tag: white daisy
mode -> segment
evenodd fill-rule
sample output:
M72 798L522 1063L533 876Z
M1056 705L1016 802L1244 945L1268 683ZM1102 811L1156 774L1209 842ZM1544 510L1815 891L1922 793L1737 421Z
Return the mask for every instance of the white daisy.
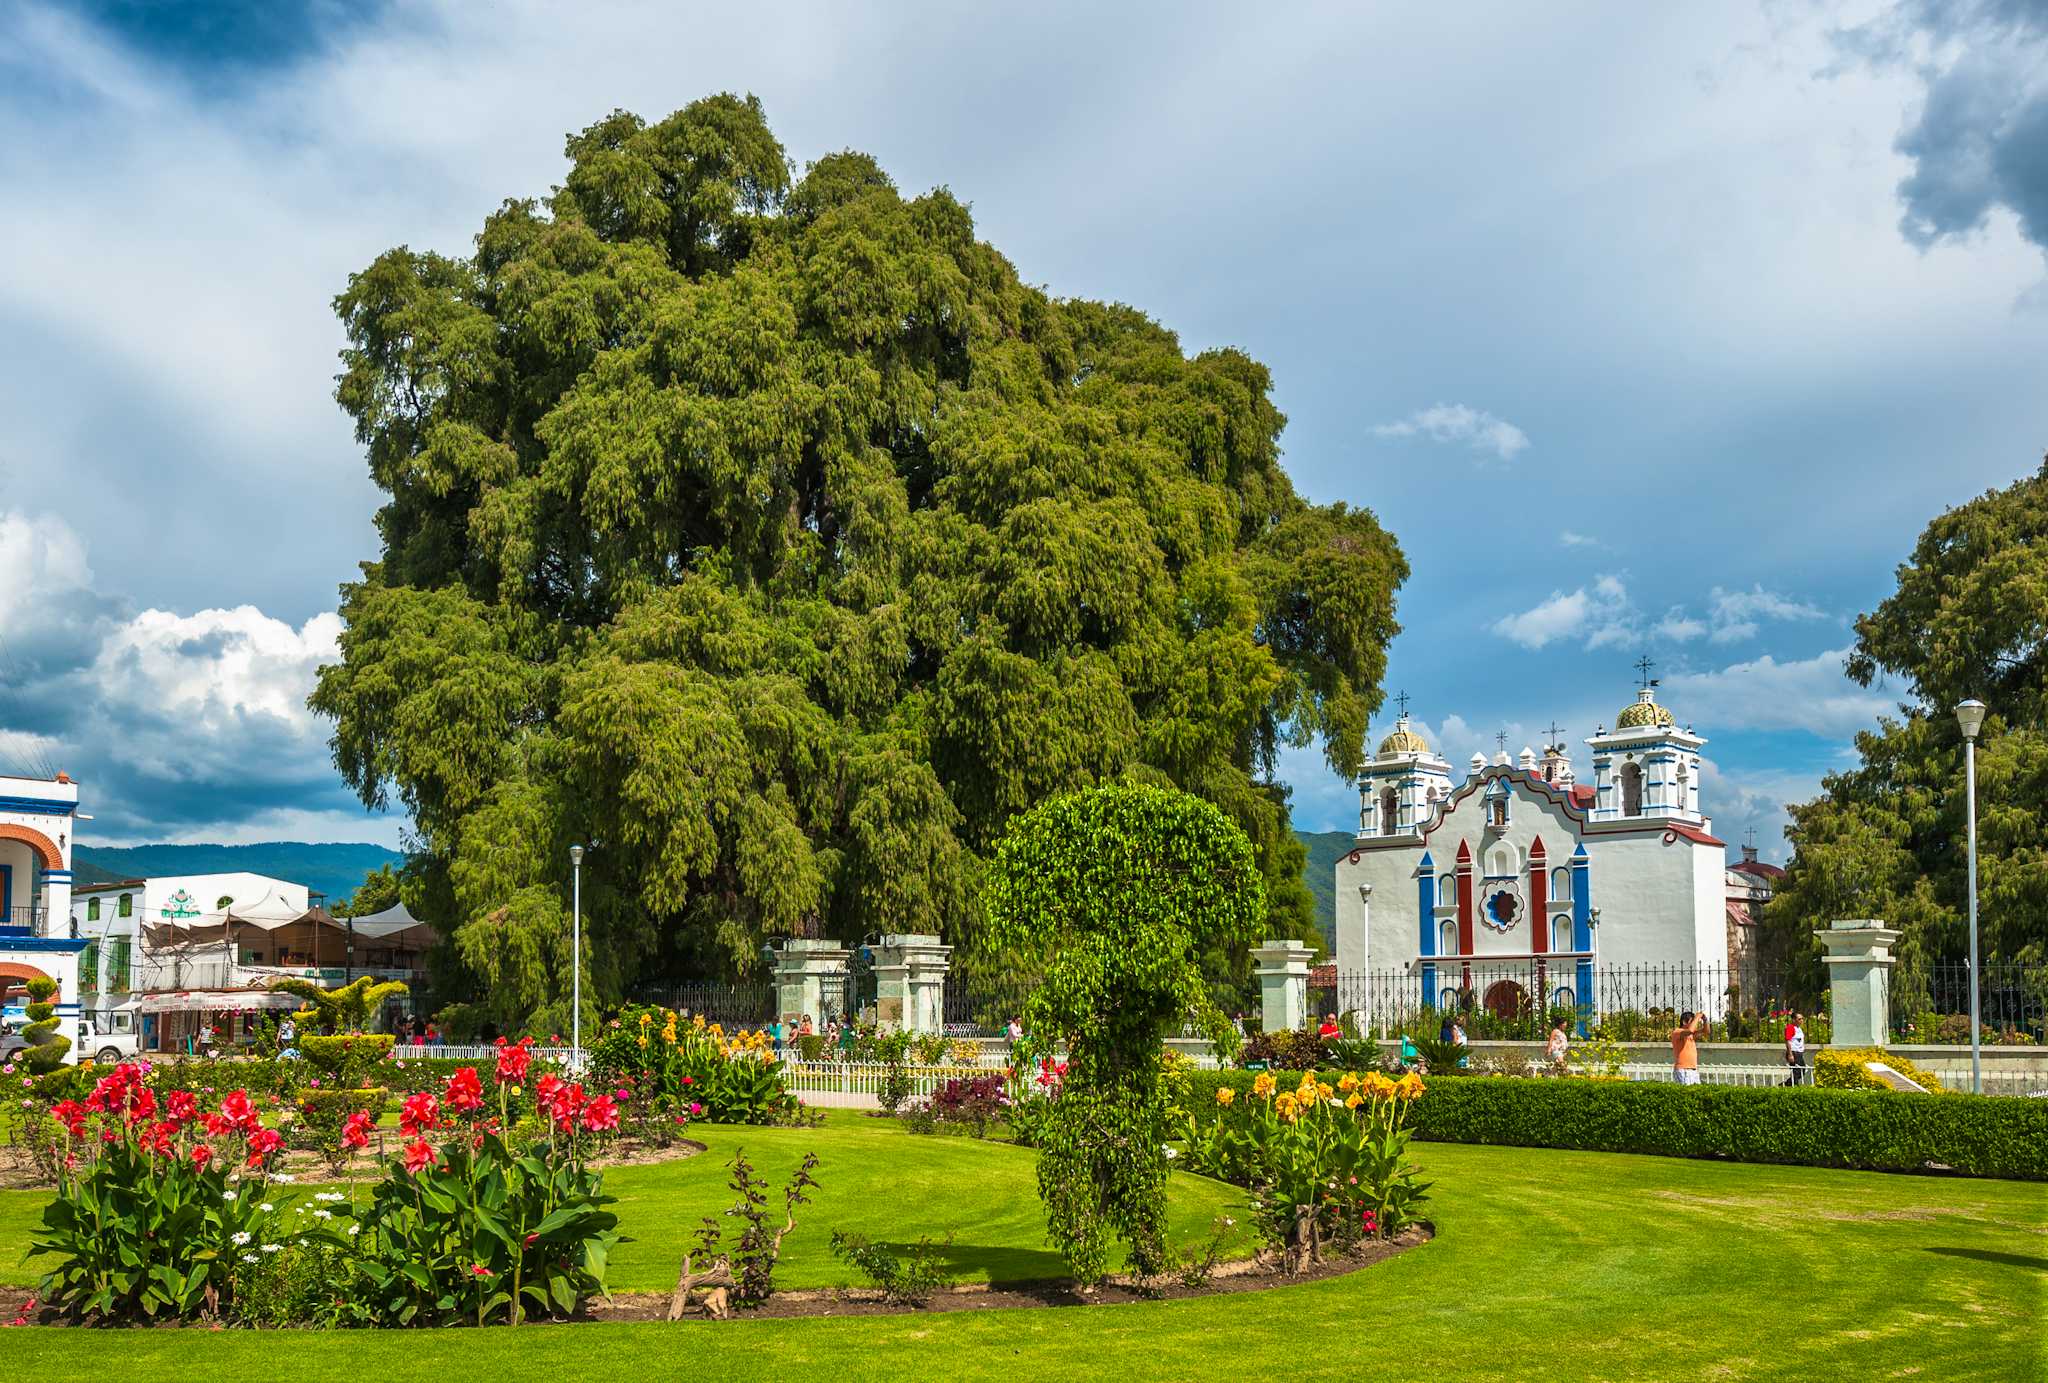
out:
M264 1202L259 1205L259 1210L264 1213L268 1213L273 1212L275 1208L274 1203L268 1202Z
M247 1244L251 1241L252 1235L248 1232L244 1231L240 1231L233 1234L231 1237L233 1244L239 1247Z

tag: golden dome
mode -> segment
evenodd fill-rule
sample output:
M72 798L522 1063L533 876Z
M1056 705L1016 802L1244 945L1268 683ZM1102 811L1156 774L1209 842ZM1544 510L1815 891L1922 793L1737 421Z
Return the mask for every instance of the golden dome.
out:
M1653 689L1646 687L1639 691L1637 701L1624 708L1616 717L1615 726L1616 731L1648 727L1672 727L1676 723L1670 712L1655 702Z
M1393 731L1381 741L1378 750L1380 756L1405 753L1426 754L1430 752L1429 744L1409 727L1408 718L1405 714L1399 718Z

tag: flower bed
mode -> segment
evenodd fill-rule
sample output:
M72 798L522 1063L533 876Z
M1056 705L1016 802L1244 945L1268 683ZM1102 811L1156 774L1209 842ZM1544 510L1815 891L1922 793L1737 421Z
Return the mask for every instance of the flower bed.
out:
M1270 1072L1259 1072L1243 1088L1233 1082L1216 1083L1202 1117L1177 1107L1178 1129L1189 1169L1248 1187L1257 1219L1269 1242L1281 1245L1291 1267L1321 1260L1326 1245L1348 1253L1364 1242L1396 1235L1415 1223L1428 1189L1406 1159L1411 1109L1424 1093L1423 1080L1412 1074L1395 1081L1379 1073L1303 1074L1287 1088ZM1193 1072L1187 1075L1190 1099L1197 1087Z
M546 1128L523 1132L512 1128L512 1104L533 1072L524 1046L501 1049L489 1092L475 1067L457 1069L436 1092L414 1091L402 1104L400 1154L379 1162L364 1195L326 1191L285 1211L273 1190L285 1137L269 1120L290 1124L292 1112L238 1088L206 1101L142 1063L125 1063L99 1078L85 1100L61 1099L47 1111L60 1136L60 1181L29 1254L56 1259L38 1287L43 1306L69 1319L95 1322L193 1318L265 1326L482 1324L570 1314L603 1292L609 1251L620 1238L591 1157L616 1136L622 1122L616 1097L542 1074L532 1090ZM338 1113L338 1140L352 1151L366 1150L378 1134L367 1108Z
M719 1024L707 1024L700 1015L686 1022L672 1009L634 1006L609 1023L591 1053L593 1075L600 1083L625 1087L659 1116L698 1117L717 1123L768 1124L789 1122L799 1116L801 1106L788 1089L781 1065L765 1032L725 1031Z

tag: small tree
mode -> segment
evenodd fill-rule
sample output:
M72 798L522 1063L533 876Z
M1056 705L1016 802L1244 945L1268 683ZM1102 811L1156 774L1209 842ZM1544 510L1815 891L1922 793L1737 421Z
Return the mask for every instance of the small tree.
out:
M26 989L29 1000L24 1012L29 1020L21 1032L27 1045L21 1059L31 1072L38 1074L47 1073L60 1065L71 1046L70 1040L57 1031L58 1023L52 1001L59 988L57 982L43 975L27 980Z
M1266 911L1262 883L1248 838L1216 806L1183 792L1153 787L1111 786L1054 799L1016 818L996 854L989 893L989 943L1044 976L1028 1003L1026 1025L1035 1042L1063 1045L1069 1055L1064 1087L1049 1111L1039 1146L1038 1179L1051 1237L1078 1280L1096 1282L1106 1272L1110 1234L1123 1238L1140 1273L1157 1272L1163 1263L1166 1110L1161 1078L1162 1035L1196 1015L1219 1032L1227 1022L1210 1000L1198 960L1207 949L1255 940Z
M401 981L378 982L371 976L363 976L346 985L330 990L304 979L288 978L274 980L269 987L272 991L290 994L305 1000L308 1005L296 1016L328 1033L366 1030L386 999L409 993L409 987Z

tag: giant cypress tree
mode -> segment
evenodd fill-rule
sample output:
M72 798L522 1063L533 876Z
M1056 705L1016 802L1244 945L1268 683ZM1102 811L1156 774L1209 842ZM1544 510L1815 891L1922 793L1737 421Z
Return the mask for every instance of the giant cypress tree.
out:
M1306 931L1310 906L1272 757L1279 745L1317 743L1340 774L1357 769L1406 563L1369 511L1304 503L1282 472L1268 371L1234 349L1184 356L1173 335L1133 309L1057 299L1024 284L944 189L906 200L868 156L829 155L796 180L756 101L718 95L652 125L620 112L569 139L567 179L547 202L510 201L487 220L468 260L395 248L353 278L336 303L350 340L338 389L382 490L382 553L343 594L342 663L323 669L312 706L333 719L336 764L368 803L396 798L413 817L423 852L416 903L455 921L455 950L505 1019L557 1014L566 966L566 846L587 839L588 962L603 995L650 975L747 969L764 938L816 925L835 936L922 929L973 942L981 863L1011 816L1048 795L1116 779L1175 784L1222 806L1255 844L1273 931Z

